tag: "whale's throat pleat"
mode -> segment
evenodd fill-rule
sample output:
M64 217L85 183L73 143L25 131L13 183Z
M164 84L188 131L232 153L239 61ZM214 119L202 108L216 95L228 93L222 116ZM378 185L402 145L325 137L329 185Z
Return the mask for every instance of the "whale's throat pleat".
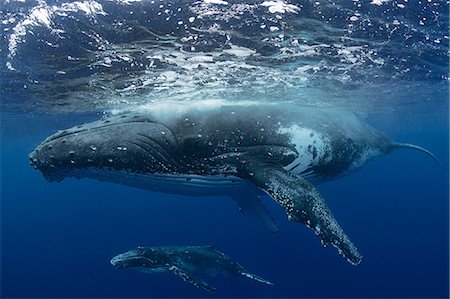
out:
M204 176L192 174L142 174L116 170L92 168L72 170L70 175L79 178L90 178L102 181L110 182L147 190L157 192L173 194L207 196L228 194L251 185L240 178L233 176L215 175L217 176Z

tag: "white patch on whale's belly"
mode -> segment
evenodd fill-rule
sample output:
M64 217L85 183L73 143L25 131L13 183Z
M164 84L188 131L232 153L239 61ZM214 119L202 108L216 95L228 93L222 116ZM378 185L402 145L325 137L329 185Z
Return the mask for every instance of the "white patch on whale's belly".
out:
M321 134L314 130L307 128L301 127L297 125L294 125L290 127L282 127L278 129L277 133L286 135L290 138L290 142L295 145L295 147L298 153L298 157L290 164L284 167L285 169L294 173L299 174L306 172L313 166L318 164L319 161L325 157L327 161L331 161L332 158L331 153L330 140L325 135ZM308 173L303 174L308 176Z
M210 176L206 176L191 174L145 174L129 173L122 171L93 168L88 168L81 170L74 170L70 176L84 178L82 177L92 178L101 181L105 181L129 186L156 192L193 196L202 196L225 195L241 189L249 185L249 183L237 177L220 175Z

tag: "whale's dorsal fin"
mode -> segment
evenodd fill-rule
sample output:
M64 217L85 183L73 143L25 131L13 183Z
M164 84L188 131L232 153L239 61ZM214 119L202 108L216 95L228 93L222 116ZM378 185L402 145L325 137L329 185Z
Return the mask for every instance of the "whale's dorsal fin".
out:
M210 292L215 292L216 288L210 285L205 281L191 272L181 268L181 267L173 265L169 265L166 269L182 279L186 282L190 283L199 288L205 289L206 290Z
M284 208L288 216L289 220L304 223L307 227L312 228L321 239L324 245L332 244L351 264L356 265L360 263L362 258L357 249L347 236L335 219L324 200L314 186L303 178L294 174L290 174L282 168L275 165L266 165L262 164L257 161L247 161L244 167L246 172L254 174L246 177L252 182L267 193Z
M253 191L251 192L245 192L248 194L239 194L236 192L230 194L232 198L236 203L241 211L249 214L256 219L261 226L265 229L270 232L275 232L279 231L279 227L275 221L261 201L260 196Z

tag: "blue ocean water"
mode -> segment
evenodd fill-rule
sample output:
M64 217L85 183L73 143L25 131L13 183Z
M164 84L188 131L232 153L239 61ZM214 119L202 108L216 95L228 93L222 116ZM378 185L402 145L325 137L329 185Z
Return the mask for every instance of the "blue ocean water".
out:
M348 297L449 298L449 232L448 1L142 1L41 1L0 1L2 41L0 45L0 81L1 297L270 297L337 298ZM126 110L142 111L153 104L168 101L201 101L210 99L229 101L291 102L314 107L344 107L399 142L418 144L432 151L442 162L441 168L427 156L415 151L399 150L369 163L356 173L317 186L338 220L363 255L363 262L357 266L350 265L331 248L323 248L316 236L302 225L288 221L283 210L267 196L263 200L280 226L280 233L267 233L249 217L240 212L228 197L188 197L155 193L114 184L84 179L66 179L58 183L49 183L28 164L28 154L46 137L56 131ZM111 257L134 247L160 245L213 245L253 272L273 282L273 287L234 277L210 277L204 278L219 290L213 294L197 289L174 276L113 269L109 262Z

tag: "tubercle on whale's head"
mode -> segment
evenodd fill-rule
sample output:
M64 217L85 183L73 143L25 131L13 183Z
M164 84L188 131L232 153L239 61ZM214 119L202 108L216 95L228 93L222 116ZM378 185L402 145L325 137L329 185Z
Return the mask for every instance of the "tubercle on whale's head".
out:
M83 125L55 133L46 139L29 154L30 165L41 171L45 178L50 181L59 181L69 176L74 176L81 171L91 168L117 170L136 173L145 172L150 173L176 169L179 165L176 136L165 126L139 116L134 116L117 116Z

